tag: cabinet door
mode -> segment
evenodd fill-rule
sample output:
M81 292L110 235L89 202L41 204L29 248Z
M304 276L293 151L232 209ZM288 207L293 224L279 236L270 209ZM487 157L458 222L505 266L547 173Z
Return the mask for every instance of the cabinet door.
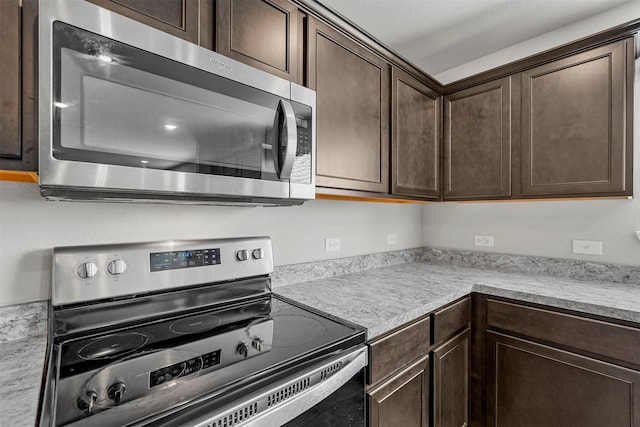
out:
M391 141L392 161L391 171L392 177L392 194L438 199L440 195L440 132L441 96L423 83L403 71L392 68L392 137Z
M299 32L298 9L292 4L285 0L218 0L216 18L217 24L216 51L237 60L281 77L300 83L300 57L298 53L298 46L301 28Z
M426 356L374 389L368 392L369 406L369 427L426 427L429 423L429 358Z
M511 78L506 78L487 83L446 96L444 100L444 185L443 198L448 199L479 198L502 198L511 196Z
M308 85L317 92L317 186L387 193L389 189L388 180L390 71L386 61L335 30L310 17L308 36Z
M433 418L435 427L462 427L468 425L469 417L469 353L470 331L466 330L433 351Z
M20 38L21 16L20 0L2 0L0 6L0 54L3 59L0 63L0 79L2 83L0 87L0 157L11 159L19 159L22 155L22 149L20 137L20 101L21 97L20 72L20 50L21 42Z
M624 368L604 362L506 335L488 332L487 340L487 426L570 426L593 427L640 426L640 372Z
M587 52L537 67L522 73L522 195L544 196L549 195L597 195L603 193L631 194L631 120L633 39L628 39Z
M209 0L93 0L88 1L125 16L178 37L182 38L194 43L199 43L199 20L201 3L206 4Z
M37 119L36 96L37 91L35 63L34 58L37 53L35 46L37 19L37 0L0 0L0 53L3 59L0 63L0 129L0 170L37 171L38 167Z

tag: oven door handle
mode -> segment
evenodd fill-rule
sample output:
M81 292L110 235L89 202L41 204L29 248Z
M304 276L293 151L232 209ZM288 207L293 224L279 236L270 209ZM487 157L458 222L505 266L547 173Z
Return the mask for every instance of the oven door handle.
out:
M313 366L296 375L278 381L274 385L251 394L247 398L233 403L212 414L200 418L189 424L192 427L202 427L216 425L218 421L222 421L222 425L231 425L235 427L267 427L280 426L294 419L319 403L344 385L363 369L367 366L367 347L363 345L358 347L347 354L342 353L318 365ZM226 418L228 424L223 424Z

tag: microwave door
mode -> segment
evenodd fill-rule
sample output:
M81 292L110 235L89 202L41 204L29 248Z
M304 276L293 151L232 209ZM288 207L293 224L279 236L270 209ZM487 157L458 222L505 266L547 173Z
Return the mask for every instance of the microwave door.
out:
M290 179L295 159L297 147L297 130L295 113L289 101L280 99L275 119L274 130L277 130L276 144L273 148L274 160L277 170L278 176L281 181L289 181Z

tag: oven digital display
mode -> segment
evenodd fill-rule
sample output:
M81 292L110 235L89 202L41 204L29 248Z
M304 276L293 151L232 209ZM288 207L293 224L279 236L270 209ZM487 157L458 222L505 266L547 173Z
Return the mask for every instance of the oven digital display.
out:
M162 252L150 254L150 269L152 272L157 271L169 270L221 264L220 248L212 248L210 249L186 250L180 251Z
M149 388L157 386L169 381L192 374L219 364L221 350L217 350L212 352L204 354L202 356L194 358L165 367L150 373L149 382Z

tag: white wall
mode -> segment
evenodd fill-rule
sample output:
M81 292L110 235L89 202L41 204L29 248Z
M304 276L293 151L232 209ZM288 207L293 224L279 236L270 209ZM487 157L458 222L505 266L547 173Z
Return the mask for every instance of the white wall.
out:
M580 259L629 265L640 266L640 242L635 235L635 231L640 229L640 58L635 63L634 148L634 200L566 201L538 202L462 203L431 204L423 207L423 243L427 246L475 250L485 249L474 247L474 235L494 235L496 245L486 251L571 259ZM599 240L603 242L603 256L571 254L571 239L586 240Z
M421 246L421 206L377 203L363 203L314 200L300 207L246 208L206 206L178 206L73 202L49 202L40 197L38 185L0 181L0 306L45 299L49 297L51 266L51 248L58 246L182 239L213 238L258 235L270 235L273 240L276 265L282 265L416 247ZM342 252L324 253L324 237L341 237ZM397 245L387 245L387 236L390 232L398 235Z

